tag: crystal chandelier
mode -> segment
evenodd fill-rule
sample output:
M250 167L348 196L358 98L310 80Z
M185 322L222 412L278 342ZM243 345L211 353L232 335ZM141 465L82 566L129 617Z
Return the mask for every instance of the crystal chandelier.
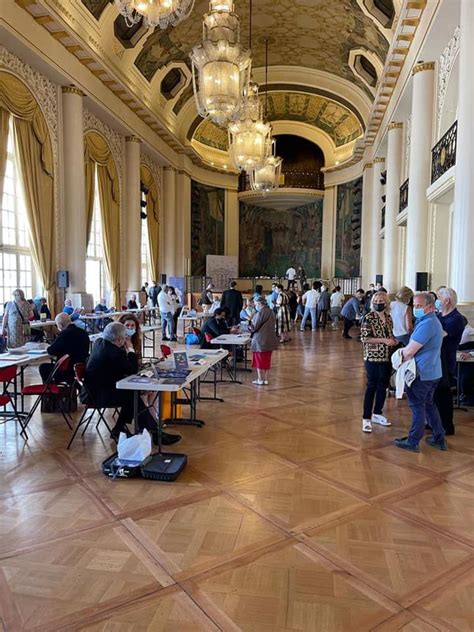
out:
M245 89L241 107L236 120L230 123L228 127L230 156L234 164L238 169L248 171L256 167L261 166L265 158L267 150L271 141L271 126L262 120L262 109L258 94L258 85L250 81L246 89Z
M272 148L268 153L264 161L262 166L254 168L250 173L250 185L252 190L258 191L266 193L279 187L280 177L281 172L282 158L276 156L276 141L273 139L271 143Z
M151 28L159 27L161 29L165 29L169 26L174 26L189 16L194 6L194 0L115 0L115 5L120 13L124 16L127 26L130 27L137 23L143 18L146 25Z
M209 118L217 124L221 125L229 121L235 114L239 108L243 92L249 80L251 62L250 51L244 49L240 42L240 19L234 12L234 5L232 0L210 0L209 11L203 18L203 40L201 44L194 46L190 55L192 66L194 93L199 114L204 118Z

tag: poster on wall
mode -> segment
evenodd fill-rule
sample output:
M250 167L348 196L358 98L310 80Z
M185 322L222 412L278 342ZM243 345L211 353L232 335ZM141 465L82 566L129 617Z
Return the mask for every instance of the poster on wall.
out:
M207 255L206 260L206 276L211 278L216 291L223 291L228 288L230 280L238 277L238 257L234 256L225 256Z
M335 276L340 277L355 277L360 276L361 224L362 198L362 177L355 180L337 186L336 228L335 245Z
M301 265L305 270L307 277L319 277L321 273L322 219L323 200L319 199L312 203L287 210L264 208L243 203L240 204L239 239L239 265L240 275L244 277L259 276L283 277L291 264L296 268Z
M225 197L225 189L204 185L193 180L191 186L191 274L197 276L206 275L206 258L207 254L224 255L225 250L224 237Z

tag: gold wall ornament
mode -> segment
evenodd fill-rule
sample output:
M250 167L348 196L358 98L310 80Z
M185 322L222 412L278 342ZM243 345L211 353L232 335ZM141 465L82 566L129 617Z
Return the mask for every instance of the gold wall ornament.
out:
M375 164L380 163L385 163L385 157L377 157L373 159L373 163Z
M435 68L435 62L423 62L414 66L412 70L412 75L414 75L420 72L428 70L434 70Z
M363 170L368 169L373 167L373 162L368 162L364 164L363 169Z
M399 129L403 128L403 122L391 122L388 126L388 131L390 131L394 129Z
M130 136L126 136L125 139L126 142L130 142L141 143L141 139L135 136L131 135Z
M62 85L61 90L63 94L74 94L82 97L86 96L84 92L75 86L71 85L67 86L63 86Z

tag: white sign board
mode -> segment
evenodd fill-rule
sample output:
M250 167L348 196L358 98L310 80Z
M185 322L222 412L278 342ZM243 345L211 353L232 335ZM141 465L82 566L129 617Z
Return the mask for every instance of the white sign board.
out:
M222 291L229 288L229 280L238 277L238 256L229 256L207 255L206 258L206 276L211 278L216 291Z

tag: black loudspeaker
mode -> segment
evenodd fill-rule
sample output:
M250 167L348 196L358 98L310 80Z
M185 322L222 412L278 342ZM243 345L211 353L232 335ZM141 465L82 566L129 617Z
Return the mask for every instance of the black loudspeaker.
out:
M165 274L161 274L160 279L160 285L162 286L166 285L167 281L167 275Z
M376 274L375 281L377 283L381 283L379 284L383 285L383 275L381 274Z
M417 272L416 275L416 291L427 291L428 289L428 273L426 272Z
M61 289L65 289L69 287L69 272L64 270L61 270L57 272L57 287Z

